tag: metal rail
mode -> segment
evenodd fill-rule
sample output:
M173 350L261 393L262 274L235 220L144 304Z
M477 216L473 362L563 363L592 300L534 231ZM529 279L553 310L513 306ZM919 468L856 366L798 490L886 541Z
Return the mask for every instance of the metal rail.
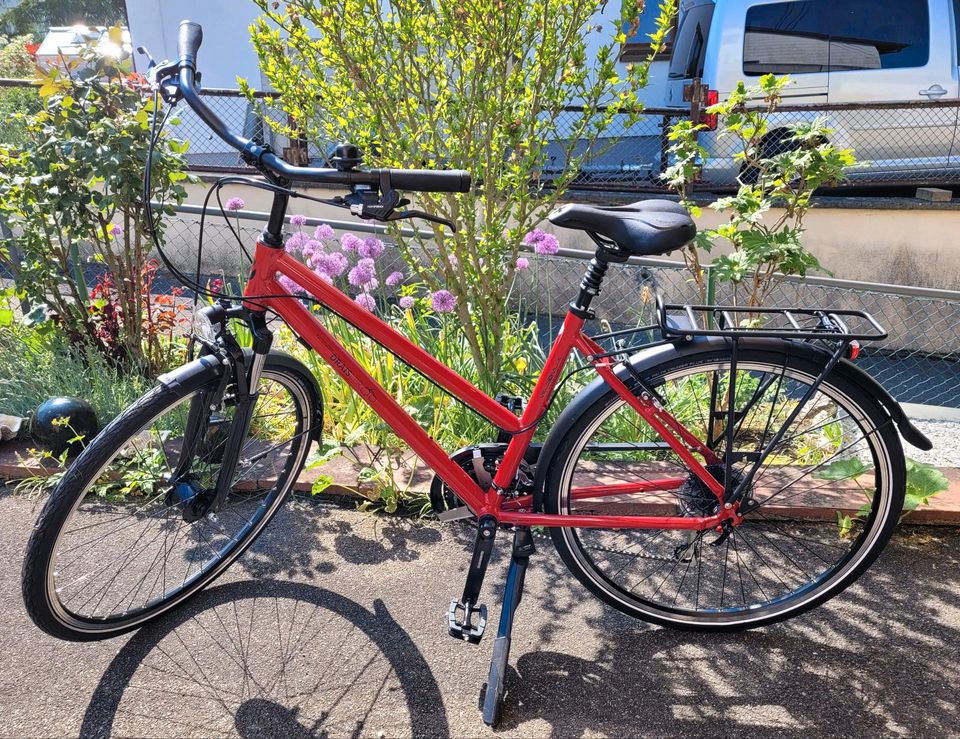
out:
M816 276L799 277L778 275L787 283L853 289L886 294L954 301L960 302L960 291L860 281ZM356 220L337 220L309 217L306 225L315 226L326 223L336 230L352 230L366 233L387 234L392 233L393 229L380 224ZM673 269L686 269L685 263L675 260L652 258L631 257L625 262L630 265ZM562 247L557 251L557 256L589 262L596 254L592 251ZM243 210L229 213L229 217L258 222L266 222L270 216L267 212ZM400 230L401 235L411 237L417 235L428 240L433 238L432 231L405 227ZM203 207L189 204L173 206L176 212L189 215L201 215ZM535 253L533 248L522 244L519 248L524 252ZM714 269L713 264L701 265L706 272ZM208 214L218 214L218 209L210 208ZM159 203L154 203L154 207L159 207Z

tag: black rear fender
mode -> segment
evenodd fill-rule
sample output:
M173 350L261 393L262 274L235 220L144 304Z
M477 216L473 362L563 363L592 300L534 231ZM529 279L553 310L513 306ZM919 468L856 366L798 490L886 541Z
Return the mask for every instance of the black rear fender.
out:
M627 360L633 372L623 362L614 369L615 373L629 388L634 389L638 383L634 373L642 377L661 363L688 358L693 362L699 355L729 349L729 340L721 337L699 337L689 341L679 341L641 351ZM534 481L534 503L536 511L542 511L544 487L547 471L558 447L576 422L589 408L598 402L610 391L604 379L598 377L578 394L559 416L541 451ZM897 426L902 437L913 446L923 450L932 449L932 443L909 420L899 403L871 376L851 362L843 358L834 369L832 374L838 374L863 387L876 398L889 417ZM830 356L824 349L802 342L770 338L746 338L740 340L740 348L747 350L752 349L802 357L816 363L825 363Z

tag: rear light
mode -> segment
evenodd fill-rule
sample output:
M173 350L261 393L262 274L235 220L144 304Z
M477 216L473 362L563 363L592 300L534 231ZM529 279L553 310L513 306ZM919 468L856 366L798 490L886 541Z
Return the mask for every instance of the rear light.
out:
M849 345L847 355L848 360L855 361L859 356L861 352L861 346L859 342L855 340L852 340Z
M707 130L713 131L717 129L718 125L718 114L713 114L701 113L701 123L705 126ZM718 90L708 89L704 97L704 110L719 103L719 95Z

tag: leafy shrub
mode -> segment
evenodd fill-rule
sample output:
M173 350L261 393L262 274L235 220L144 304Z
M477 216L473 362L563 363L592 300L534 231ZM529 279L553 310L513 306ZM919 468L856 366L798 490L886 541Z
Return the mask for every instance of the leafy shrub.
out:
M36 89L29 86L0 89L0 143L17 146L23 145L25 138L25 123L18 114L33 112L39 108L39 100ZM33 40L32 35L23 35L10 38L0 35L0 78L31 80L36 76L35 61L25 46Z
M708 108L706 113L718 115L723 123L721 135L736 139L739 148L734 158L741 163L740 185L736 195L718 199L709 207L730 217L716 228L699 231L696 241L684 250L684 257L705 303L707 295L702 252L710 252L718 242L733 245L732 253L719 255L713 263L717 277L734 285L736 303L760 307L785 274L804 276L810 271L823 269L816 257L803 246L803 221L817 188L843 180L843 169L854 163L853 151L837 148L828 142L832 132L823 117L788 125L776 147L770 147L771 117L781 102L783 89L790 84L790 78L764 75L756 85L748 88L741 82L727 100ZM697 143L698 134L706 127L687 120L674 125L669 135L674 162L665 175L694 215L700 215L699 207L690 198L707 151ZM771 148L779 151L771 156Z
M6 413L25 416L35 410L42 401L55 396L73 396L85 399L94 406L101 424L105 424L146 391L150 383L139 374L125 372L90 346L73 344L50 323L33 326L7 320L0 328L0 408Z
M264 14L251 29L265 76L282 95L281 102L303 133L329 141L349 140L361 146L372 166L462 168L472 172L477 186L467 195L418 194L418 207L458 224L454 235L435 225L429 242L394 231L393 236L418 279L433 291L448 290L457 298L456 310L483 387L497 389L508 309L506 298L523 235L539 222L577 176L581 163L611 141L604 138L614 122L628 129L641 113L636 94L646 83L649 63L629 65L625 76L617 72L618 55L629 28L635 26L645 3L623 3L621 15L608 27L597 26L592 19L602 0L543 0L509 3L491 0L464 3L453 0L393 0L385 5L375 0L285 0L255 0ZM664 0L658 29L651 39L654 52L660 50L676 9L676 0ZM587 52L590 37L602 39L594 56ZM554 171L548 184L539 177L548 166ZM566 107L580 101L582 113Z
M19 293L32 307L42 306L74 341L92 346L130 369L156 373L160 355L150 347L149 325L152 313L148 240L145 215L140 202L143 168L149 146L151 101L142 98L136 79L127 75L120 62L85 51L82 64L67 63L67 72L51 70L40 87L43 109L26 117L26 144L21 148L0 145L0 216L18 235L0 250L0 261L13 273ZM170 139L160 139L153 159L154 193L159 200L180 202L185 197L184 145ZM88 290L81 257L85 254L105 272L112 286L110 315L106 317ZM115 323L104 333L104 321Z

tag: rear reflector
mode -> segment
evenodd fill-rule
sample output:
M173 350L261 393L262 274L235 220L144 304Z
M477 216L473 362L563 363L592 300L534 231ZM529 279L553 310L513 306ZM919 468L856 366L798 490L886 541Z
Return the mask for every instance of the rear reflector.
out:
M717 129L718 125L718 115L705 113L701 115L701 123L706 126L707 130L713 131ZM718 104L719 100L719 94L717 90L708 89L705 95L704 104L704 109L707 109L714 105Z

